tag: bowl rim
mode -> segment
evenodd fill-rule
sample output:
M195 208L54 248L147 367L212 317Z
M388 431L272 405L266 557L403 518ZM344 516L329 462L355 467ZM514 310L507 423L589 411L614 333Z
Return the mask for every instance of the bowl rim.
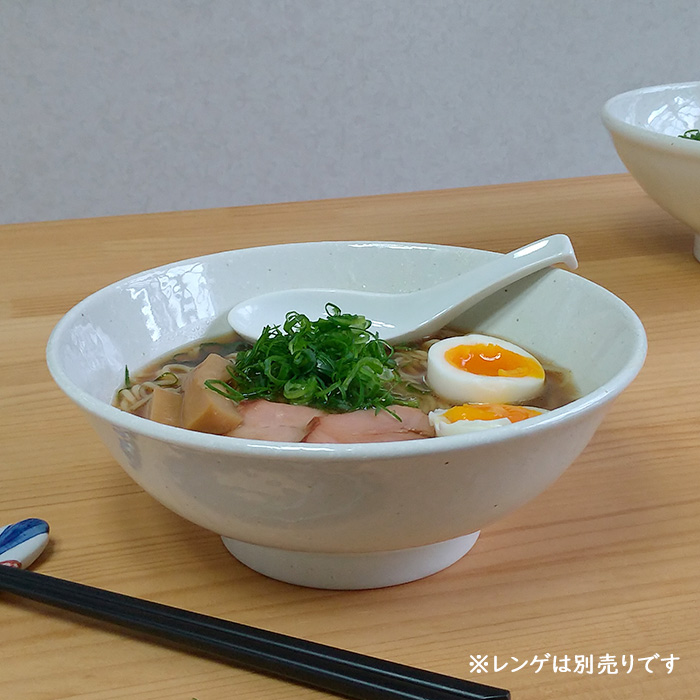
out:
M609 403L629 385L641 370L646 358L648 342L643 324L632 308L620 298L597 283L563 269L554 269L554 273L577 276L584 284L593 286L619 308L633 327L637 343L625 367L598 388L566 405L526 421L503 426L498 430L486 430L432 439L421 439L372 443L296 443L256 440L204 433L158 423L126 412L89 394L74 383L63 370L57 350L61 338L76 316L97 297L107 294L113 289L134 280L166 270L176 265L184 265L240 251L313 245L318 243L347 245L364 244L411 246L421 245L427 248L458 248L499 255L491 251L452 245L395 241L358 240L296 242L227 250L171 262L133 274L112 283L88 295L65 313L51 331L46 348L46 360L49 371L60 390L80 408L91 416L110 424L117 431L121 430L181 447L226 455L257 457L286 457L292 459L335 461L363 459L392 459L430 454L450 453L471 447L518 439L525 435L534 435L555 425L569 423L580 415Z
M604 104L601 111L601 119L608 130L613 136L622 135L633 141L665 151L672 149L680 154L690 157L700 157L700 148L689 140L661 133L629 122L615 115L612 109L622 102L628 101L641 95L664 92L676 92L684 90L700 90L700 80L683 82L662 84L637 88L620 93L608 99Z

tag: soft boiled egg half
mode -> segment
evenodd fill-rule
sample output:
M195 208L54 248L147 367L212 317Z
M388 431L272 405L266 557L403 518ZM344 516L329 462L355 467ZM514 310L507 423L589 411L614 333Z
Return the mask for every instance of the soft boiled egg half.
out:
M444 339L435 343L429 348L426 380L431 389L442 398L454 404L477 403L500 404L522 403L538 395L544 389L545 371L539 361L528 352L514 344L497 338L479 334L469 334Z
M446 409L438 409L429 413L429 419L438 437L460 434L504 426L548 412L544 409L526 406L499 404L466 404Z

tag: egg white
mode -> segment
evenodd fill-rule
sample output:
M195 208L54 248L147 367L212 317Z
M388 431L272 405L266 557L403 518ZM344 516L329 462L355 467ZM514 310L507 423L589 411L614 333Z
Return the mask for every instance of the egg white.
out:
M445 352L452 348L460 345L493 344L539 363L531 354L514 344L497 338L479 334L469 334L464 336L450 337L433 344L429 349L426 381L432 390L441 397L456 404L469 403L493 403L516 404L532 399L540 393L544 384L544 378L489 376L474 374L451 364L445 358Z

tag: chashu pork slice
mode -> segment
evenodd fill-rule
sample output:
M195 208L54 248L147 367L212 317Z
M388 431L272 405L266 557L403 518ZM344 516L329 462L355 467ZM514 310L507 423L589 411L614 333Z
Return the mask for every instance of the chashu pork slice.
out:
M417 408L402 406L391 406L390 410L399 415L400 421L384 409L376 412L372 409L340 414L326 414L312 419L309 431L302 442L315 443L363 443L397 441L434 437L434 428L430 425L427 415Z
M230 436L256 440L264 440L288 442L300 442L307 435L309 422L314 418L324 415L322 411L305 406L273 402L262 399L246 401L239 404L238 409L242 417L242 423L229 433Z

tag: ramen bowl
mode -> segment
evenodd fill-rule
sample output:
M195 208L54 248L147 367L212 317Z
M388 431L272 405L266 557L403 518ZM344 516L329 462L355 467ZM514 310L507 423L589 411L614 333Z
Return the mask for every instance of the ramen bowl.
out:
M555 481L585 448L615 397L628 386L643 365L647 344L643 326L633 311L612 293L573 273L550 267L502 290L465 312L452 326L503 337L571 371L581 397L563 407L519 423L475 433L398 442L354 444L276 443L200 433L154 422L116 409L111 401L123 381L125 368L138 369L182 346L227 332L226 313L239 301L265 291L305 287L335 287L390 292L406 292L429 287L493 259L499 253L458 247L398 242L347 241L304 243L234 250L165 265L116 282L83 300L60 320L47 343L48 367L61 390L81 408L116 461L152 497L184 518L221 536L226 547L237 559L262 574L291 583L321 588L352 589L381 587L416 580L446 568L464 556L475 543L481 530L534 498Z
M695 230L694 255L700 261L700 207L698 203L700 188L700 141L679 137L688 131L700 129L700 82L689 82L646 87L626 92L612 98L603 106L602 119L611 136L618 154L627 169L651 198L666 211Z

